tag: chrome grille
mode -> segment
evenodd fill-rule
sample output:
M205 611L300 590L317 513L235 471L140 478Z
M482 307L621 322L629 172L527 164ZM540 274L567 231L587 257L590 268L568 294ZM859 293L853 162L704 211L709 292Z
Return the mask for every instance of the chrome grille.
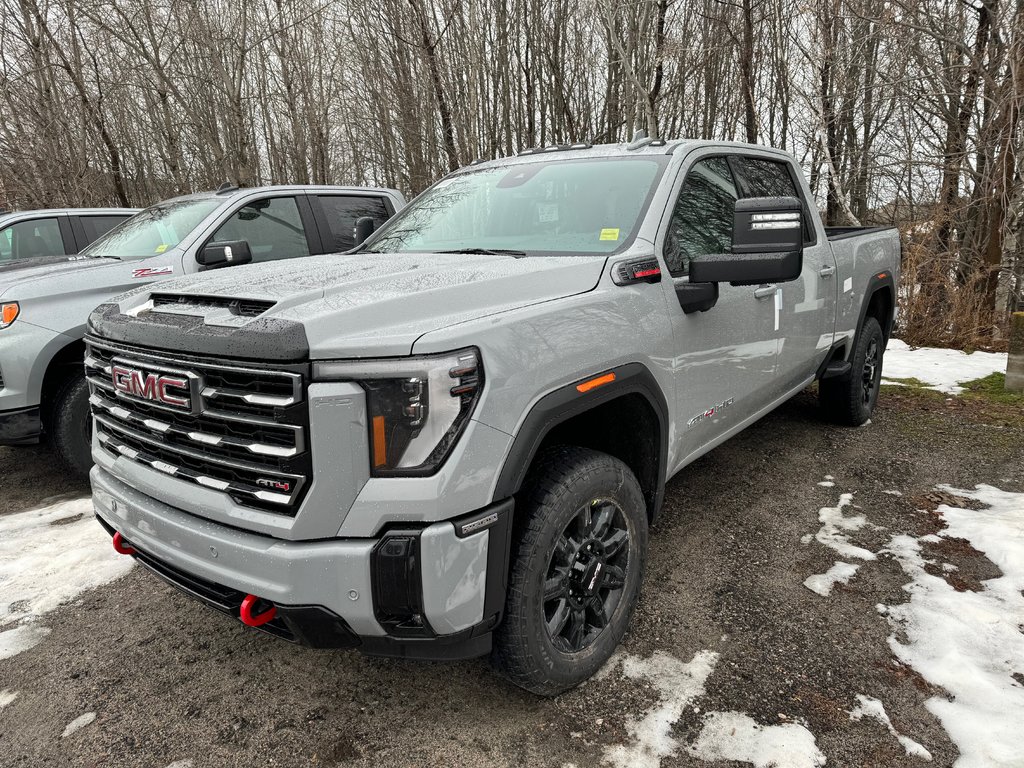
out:
M238 504L293 516L311 477L311 463L308 448L308 416L304 383L307 366L302 364L269 367L256 363L229 364L193 356L174 357L87 337L86 373L90 388L90 400L98 442L105 450L177 478L229 494ZM142 387L149 373L171 373L188 381L194 395L185 407L170 405L155 396L155 383ZM126 388L129 370L137 378L136 391Z

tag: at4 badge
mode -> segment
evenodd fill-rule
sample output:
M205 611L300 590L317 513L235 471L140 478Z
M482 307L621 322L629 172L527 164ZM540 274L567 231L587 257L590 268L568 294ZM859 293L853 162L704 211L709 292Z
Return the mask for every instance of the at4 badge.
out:
M692 427L701 422L707 419L713 418L718 412L734 404L734 398L730 398L691 418L687 423L687 428Z

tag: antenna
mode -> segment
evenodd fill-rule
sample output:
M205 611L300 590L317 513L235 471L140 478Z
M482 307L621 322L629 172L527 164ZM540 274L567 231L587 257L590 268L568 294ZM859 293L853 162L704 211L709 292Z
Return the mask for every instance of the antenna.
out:
M230 193L238 190L238 186L234 185L227 181L226 181L217 189L216 194L220 195Z

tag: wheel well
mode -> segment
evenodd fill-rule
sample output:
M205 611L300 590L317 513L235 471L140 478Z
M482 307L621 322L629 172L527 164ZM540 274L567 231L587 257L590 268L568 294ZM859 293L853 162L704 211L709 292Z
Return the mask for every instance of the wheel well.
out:
M874 291L869 300L865 318L874 317L881 327L886 343L891 335L893 320L893 298L890 286L881 286Z
M640 485L647 504L649 518L653 519L657 509L659 493L661 450L660 422L653 408L645 397L636 393L629 393L608 401L556 425L545 436L534 456L534 460L550 445L574 445L604 452L621 460L632 470Z
M48 365L42 383L40 403L44 425L48 425L57 393L63 383L74 374L82 371L85 349L85 340L77 340L68 344L55 354Z

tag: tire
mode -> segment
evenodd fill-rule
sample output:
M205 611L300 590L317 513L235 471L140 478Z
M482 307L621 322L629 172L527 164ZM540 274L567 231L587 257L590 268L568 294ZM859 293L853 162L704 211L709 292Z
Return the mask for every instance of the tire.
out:
M54 452L60 463L70 472L82 479L86 479L92 466L91 447L92 427L89 409L89 393L88 386L83 374L77 373L61 384L56 393L50 418L49 438Z
M835 423L853 427L863 425L871 417L878 398L885 342L880 325L874 317L867 317L858 335L851 359L852 370L844 376L819 381L820 403L827 417Z
M624 636L640 592L647 549L648 525L646 505L639 483L624 462L600 452L576 447L555 447L540 456L517 501L515 537L504 621L496 631L491 663L515 685L542 696L554 696L588 679L608 660Z

